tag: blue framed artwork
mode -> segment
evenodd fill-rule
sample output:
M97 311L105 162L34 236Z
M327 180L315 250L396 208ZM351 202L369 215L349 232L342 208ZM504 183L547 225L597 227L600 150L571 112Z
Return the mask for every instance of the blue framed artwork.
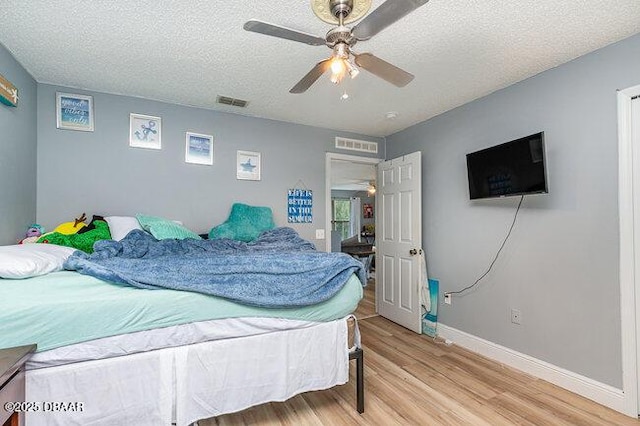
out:
M93 100L92 96L81 95L56 92L56 108L57 128L60 129L82 131L94 131L94 121Z
M162 128L161 123L161 118L153 116L131 113L130 116L130 121L129 144L132 147L161 150L161 132Z
M213 136L195 133L191 132L187 132L186 135L185 158L185 162L194 164L207 165L213 165Z
M245 151L237 151L237 156L236 177L240 180L261 180L261 154L257 152Z
M311 223L313 218L312 213L313 201L312 190L304 189L289 189L287 194L288 212L288 223Z

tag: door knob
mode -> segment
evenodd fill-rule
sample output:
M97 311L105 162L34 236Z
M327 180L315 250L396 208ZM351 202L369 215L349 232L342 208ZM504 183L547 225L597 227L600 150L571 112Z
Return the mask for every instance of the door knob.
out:
M410 255L414 256L418 254L418 251L415 249L411 249L409 252Z

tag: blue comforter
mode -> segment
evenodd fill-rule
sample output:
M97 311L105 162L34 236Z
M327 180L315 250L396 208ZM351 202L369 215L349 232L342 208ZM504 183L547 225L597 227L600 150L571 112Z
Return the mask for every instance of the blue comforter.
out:
M345 254L317 252L311 243L303 239L291 228L277 228L261 234L255 241L248 243L228 239L210 240L157 240L151 235L139 230L133 231L120 241L106 240L97 242L91 255L77 250L65 263L64 268L112 282L148 289L164 288L197 292L226 298L244 304L262 307L291 307L311 305L327 300L340 290L353 273L357 273L362 283L366 283L365 274L362 263Z

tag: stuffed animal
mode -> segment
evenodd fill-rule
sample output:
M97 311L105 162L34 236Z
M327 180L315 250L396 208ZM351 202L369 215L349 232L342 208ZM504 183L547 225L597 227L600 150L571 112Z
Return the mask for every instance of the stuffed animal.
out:
M59 225L52 232L57 232L66 235L71 235L75 234L87 225L83 222L87 219L85 213L83 213L80 218L76 218L73 222L66 222Z
M19 241L19 244L31 243L35 243L38 239L44 232L44 228L38 224L30 224L25 234L25 238Z
M90 226L86 226L79 232L72 234L64 234L57 232L53 232L45 234L38 239L38 243L53 244L63 246L72 247L89 253L93 253L93 246L96 241L111 239L109 228L107 224L104 220L94 220ZM86 229L91 229L86 232L83 231Z

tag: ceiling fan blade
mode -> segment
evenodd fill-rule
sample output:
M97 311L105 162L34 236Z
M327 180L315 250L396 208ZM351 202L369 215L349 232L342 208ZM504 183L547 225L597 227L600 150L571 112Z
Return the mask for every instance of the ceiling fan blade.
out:
M324 74L330 67L331 59L327 59L316 64L312 70L303 77L289 92L293 94L297 94L305 92L308 88Z
M285 39L304 43L316 46L325 45L326 43L325 39L295 30L257 20L250 20L245 23L243 27L245 30L271 36Z
M358 55L354 54L356 64L362 68L398 87L404 87L414 79L414 75L407 72L381 59L370 53L363 53Z
M426 3L430 0L388 0L368 15L357 25L352 30L353 35L359 40L367 40L389 26Z

